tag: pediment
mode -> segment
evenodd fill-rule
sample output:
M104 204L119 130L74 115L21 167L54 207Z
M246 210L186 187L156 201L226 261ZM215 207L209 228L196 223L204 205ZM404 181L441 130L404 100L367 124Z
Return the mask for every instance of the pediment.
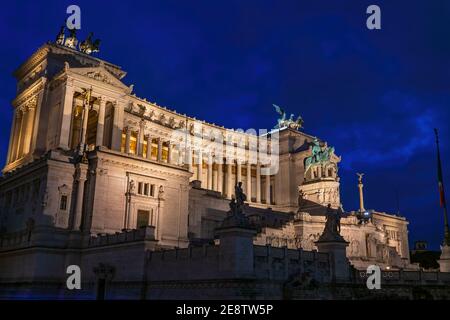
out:
M80 75L84 76L97 81L111 85L120 89L127 93L131 93L131 87L126 86L123 82L118 79L111 73L107 69L102 66L97 67L75 68L69 68L68 71Z

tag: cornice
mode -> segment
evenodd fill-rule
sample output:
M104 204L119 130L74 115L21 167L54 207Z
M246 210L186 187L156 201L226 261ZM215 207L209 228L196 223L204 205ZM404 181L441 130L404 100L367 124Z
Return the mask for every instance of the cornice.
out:
M45 59L45 58L50 51L50 49L47 44L44 44L26 61L21 65L19 67L13 74L13 75L18 81L22 78L33 68L40 62Z
M36 99L36 95L43 89L47 79L43 77L41 77L31 85L25 90L18 94L16 98L11 102L14 108L16 108L34 99Z

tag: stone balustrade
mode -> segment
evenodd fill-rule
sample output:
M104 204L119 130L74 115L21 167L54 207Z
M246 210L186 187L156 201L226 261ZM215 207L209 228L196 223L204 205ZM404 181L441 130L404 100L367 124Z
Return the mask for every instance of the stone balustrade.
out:
M89 238L88 247L93 247L111 245L125 243L129 242L146 240L155 241L155 226L147 226L138 229L126 230L122 232L117 232L114 234L105 234L92 237Z

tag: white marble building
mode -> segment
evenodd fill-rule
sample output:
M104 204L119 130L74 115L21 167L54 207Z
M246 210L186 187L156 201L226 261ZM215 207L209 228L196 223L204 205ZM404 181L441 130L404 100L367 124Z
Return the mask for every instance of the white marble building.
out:
M5 236L33 227L54 227L87 235L110 234L153 225L157 247L183 248L196 241L209 241L214 239L214 230L224 219L237 182L242 182L248 205L246 213L259 229L253 240L255 244L313 250L318 236L323 230L327 205L336 210L341 206L339 186L338 166L340 159L325 142L303 132L299 123L284 119L277 128L262 135L232 130L197 120L133 95L133 86L127 86L122 81L126 74L120 67L61 44L45 43L14 74L17 81L17 96L13 101L14 115L6 164L0 183L0 229ZM362 204L360 209L345 215L342 220L342 234L348 242L347 255L355 267L363 267L375 261L387 267L410 268L409 259L407 222L404 218L373 211L371 222L361 224L357 216L365 211ZM182 131L194 142L189 145L180 143Z

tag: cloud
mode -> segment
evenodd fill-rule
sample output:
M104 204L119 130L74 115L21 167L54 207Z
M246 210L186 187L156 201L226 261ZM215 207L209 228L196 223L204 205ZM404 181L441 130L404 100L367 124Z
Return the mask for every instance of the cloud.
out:
M433 128L441 121L439 112L437 108L430 107L430 102L413 94L409 94L396 91L389 91L379 99L379 105L377 109L379 116L370 118L360 122L353 122L349 124L344 124L332 129L337 135L335 139L341 147L337 149L343 156L342 167L347 170L353 170L356 165L383 167L404 164L420 152L434 146L434 137Z

